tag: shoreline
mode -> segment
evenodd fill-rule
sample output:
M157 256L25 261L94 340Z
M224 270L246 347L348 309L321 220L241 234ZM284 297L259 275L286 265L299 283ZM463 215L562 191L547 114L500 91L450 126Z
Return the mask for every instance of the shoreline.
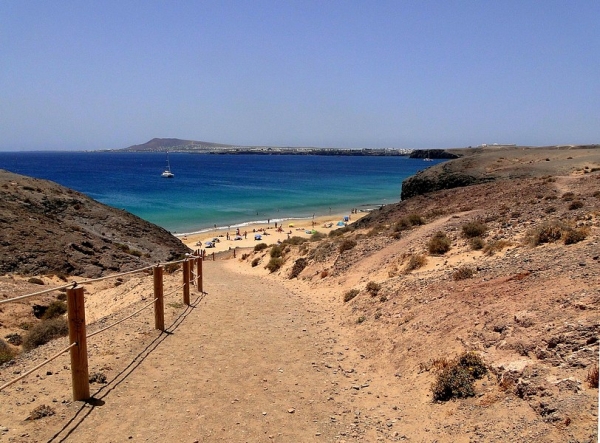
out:
M272 244L283 241L294 236L309 238L313 230L327 234L331 231L339 228L338 223L343 222L345 217L349 218L347 224L353 223L366 215L371 211L353 213L336 213L329 215L315 215L315 217L297 218L293 217L241 223L224 227L211 228L207 230L190 233L173 234L192 250L205 249L207 254L212 252L216 253L239 248L252 248L255 244L262 243ZM206 242L215 238L220 241L214 243L214 247L207 247ZM240 238L235 240L238 229ZM255 235L261 235L259 240L255 239Z

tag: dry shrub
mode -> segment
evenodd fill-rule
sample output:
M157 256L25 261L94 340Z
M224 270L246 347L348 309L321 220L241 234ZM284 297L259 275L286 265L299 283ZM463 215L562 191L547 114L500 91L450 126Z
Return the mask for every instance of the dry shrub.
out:
M358 243L354 240L350 239L347 239L343 240L338 249L340 253L344 253L343 252L354 248L357 244Z
M14 355L9 345L2 339L0 339L0 365L9 361L13 359Z
M315 232L315 233L311 235L310 240L312 242L320 241L321 240L327 238L327 234L320 232ZM297 238L302 238L303 240L307 240L301 237L299 237Z
M39 278L35 277L32 277L28 279L28 283L30 283L38 285L44 285L44 281Z
M585 380L588 384L590 388L598 388L599 386L599 368L597 364L593 366L592 366L588 372L588 373Z
M411 255L409 260L407 264L404 269L404 272L407 273L422 267L427 263L427 260L425 256L420 254L414 254L416 255Z
M254 259L253 259L251 263L252 268L253 267L256 267L260 262L260 258L258 257Z
M575 194L572 192L566 192L560 197L565 201L570 201L574 200Z
M260 243L255 245L253 251L255 252L259 252L263 250L268 248L268 245L265 243Z
M164 266L164 269L165 273L170 274L172 274L179 270L181 266L180 263L172 263Z
M52 301L44 313L42 319L46 320L62 316L63 314L67 312L67 305L63 301L58 300Z
M291 245L300 245L309 241L309 240L303 237L297 236L292 236L292 237L283 241L282 244ZM320 233L317 232L311 236L311 241L313 236L318 236Z
M322 279L328 276L329 275L329 271L327 270L323 270L320 274L320 278Z
M395 224L394 229L397 232L409 229L415 226L419 226L425 224L423 217L421 215L414 213L408 215L403 217Z
M66 319L61 317L52 319L45 320L37 324L30 329L25 336L23 342L23 349L27 351L31 350L48 342L53 339L68 335L68 327Z
M451 246L451 242L444 232L439 231L428 241L428 250L430 254L440 255L444 254L449 251Z
M27 420L35 420L40 419L44 417L51 416L55 414L55 410L49 406L45 405L41 405L32 410Z
M582 208L584 206L583 202L579 200L575 200L570 203L568 207L569 210L574 210Z
M474 381L483 377L487 372L487 368L480 356L474 352L467 352L462 354L452 361L446 363L442 368L437 370L437 375L436 380L431 388L434 401L446 401L455 398L464 398L474 396Z
M304 269L308 264L308 260L305 258L300 258L295 261L295 262L290 273L290 274L289 278L292 279L297 277Z
M484 240L480 237L474 237L469 240L469 244L472 250L480 250L484 248L485 244Z
M469 238L482 237L487 231L487 225L481 222L477 221L472 221L462 226L462 233L465 238Z
M483 249L484 254L491 256L509 246L513 244L510 241L506 240L495 240L497 241L488 242Z
M461 266L463 267L457 268L453 274L453 279L456 281L467 279L471 278L474 274L474 270L473 269L466 266Z
M567 229L563 234L563 240L565 245L575 244L583 240L587 237L588 233L587 229L582 228L580 229Z
M371 281L369 282L368 282L366 286L366 290L371 294L371 296L375 297L378 293L381 288L381 285L375 282Z
M283 259L280 257L272 257L269 261L265 267L265 269L269 270L271 274L272 273L280 269L283 263Z
M344 293L344 299L343 297L344 302L348 302L349 301L356 297L359 293L359 290L357 289L352 289Z

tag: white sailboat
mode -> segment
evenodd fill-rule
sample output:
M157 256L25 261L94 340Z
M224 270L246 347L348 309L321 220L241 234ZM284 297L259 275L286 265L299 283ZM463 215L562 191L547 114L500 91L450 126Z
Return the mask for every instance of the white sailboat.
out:
M161 177L166 178L173 178L174 176L175 175L171 172L169 159L168 155L168 151L167 154L167 160L166 158L167 165L166 169L161 175Z

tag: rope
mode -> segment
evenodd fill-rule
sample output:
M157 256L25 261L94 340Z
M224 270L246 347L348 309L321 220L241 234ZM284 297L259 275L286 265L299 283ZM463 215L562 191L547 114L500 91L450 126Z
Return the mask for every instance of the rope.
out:
M186 285L184 284L180 286L175 288L175 289L167 293L163 294L163 297L165 297L172 294L176 292L180 289L181 289Z
M75 346L77 346L77 342L74 342L66 348L60 351L56 354L35 367L26 372L13 380L6 383L0 387L0 391L1 391L20 380L24 378L33 372L50 362L57 358Z
M136 315L147 308L155 303L158 299L156 298L137 311L126 317L112 324L90 334L86 335L86 338L90 338L115 326Z

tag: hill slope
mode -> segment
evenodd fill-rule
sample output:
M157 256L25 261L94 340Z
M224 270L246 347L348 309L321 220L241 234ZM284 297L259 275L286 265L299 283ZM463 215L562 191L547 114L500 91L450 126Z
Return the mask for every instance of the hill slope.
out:
M15 273L28 275L54 273L91 277L138 268L159 262L173 260L189 251L186 246L164 229L145 221L134 215L102 204L84 195L49 181L31 178L0 170L0 274Z

